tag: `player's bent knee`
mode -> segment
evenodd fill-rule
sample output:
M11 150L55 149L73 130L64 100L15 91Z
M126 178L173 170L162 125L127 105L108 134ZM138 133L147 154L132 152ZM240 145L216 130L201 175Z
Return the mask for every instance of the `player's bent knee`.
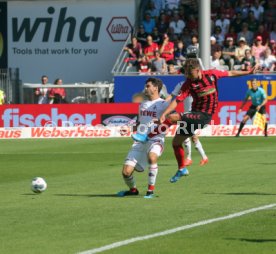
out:
M198 141L198 137L199 136L196 135L192 136L192 140L194 144L195 143Z
M123 169L122 170L122 175L125 177L129 177L131 174L132 176L132 174L134 170L134 168L129 166L130 165L124 165Z

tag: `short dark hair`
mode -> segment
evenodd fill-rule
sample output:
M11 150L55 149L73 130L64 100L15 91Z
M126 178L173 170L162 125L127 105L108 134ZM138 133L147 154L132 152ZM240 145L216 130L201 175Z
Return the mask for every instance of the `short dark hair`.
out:
M151 82L153 86L158 87L158 92L160 92L163 86L163 83L161 79L155 78L148 78L146 81L146 83Z

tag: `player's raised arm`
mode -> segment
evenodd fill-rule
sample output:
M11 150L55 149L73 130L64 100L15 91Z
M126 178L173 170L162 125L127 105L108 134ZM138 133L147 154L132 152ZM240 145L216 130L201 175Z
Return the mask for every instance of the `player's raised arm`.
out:
M229 77L240 76L248 75L251 74L255 74L257 72L258 68L257 64L256 66L254 66L251 70L245 71L240 71L236 70L228 71Z

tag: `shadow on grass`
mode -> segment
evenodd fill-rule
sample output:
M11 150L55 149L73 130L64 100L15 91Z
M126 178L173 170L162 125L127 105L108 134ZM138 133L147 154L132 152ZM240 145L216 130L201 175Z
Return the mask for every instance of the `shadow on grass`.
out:
M272 242L276 242L276 239L256 239L240 238L226 238L226 240L236 240L248 242L257 243L261 243Z
M259 196L264 195L276 195L276 194L272 193L268 193L254 192L234 192L232 193L205 193L203 194L212 195L241 195L239 196L246 195L244 196L249 195L257 195L255 196L261 195Z
M118 198L117 194L53 194L54 196L67 197L114 197Z

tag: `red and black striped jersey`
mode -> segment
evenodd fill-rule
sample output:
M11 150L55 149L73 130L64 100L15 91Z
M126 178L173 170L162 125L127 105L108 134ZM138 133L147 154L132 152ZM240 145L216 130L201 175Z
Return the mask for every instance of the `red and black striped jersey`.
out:
M183 84L179 94L176 98L177 102L183 101L187 96L191 95L193 98L192 111L204 112L208 114L214 114L218 105L218 94L217 85L218 79L224 77L229 76L228 71L210 70L205 71L201 71L202 75L202 79L198 80L192 80L188 78Z

